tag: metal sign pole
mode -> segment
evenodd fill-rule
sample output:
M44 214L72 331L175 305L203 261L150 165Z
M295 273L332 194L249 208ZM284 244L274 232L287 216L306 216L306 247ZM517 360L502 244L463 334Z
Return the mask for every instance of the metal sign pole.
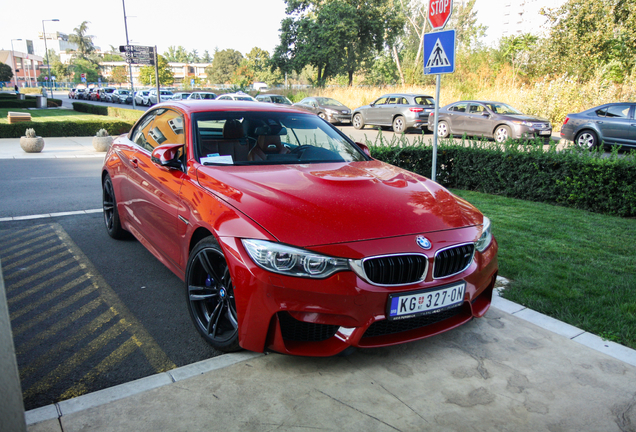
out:
M440 91L441 75L437 73L436 78L436 90L435 101L434 124L434 138L433 142L432 163L431 179L436 182L436 171L437 157L438 135L439 106Z
M157 103L160 103L161 101L160 85L159 81L158 70L158 61L157 48L155 45L154 50L154 56L155 70L155 74L157 90Z

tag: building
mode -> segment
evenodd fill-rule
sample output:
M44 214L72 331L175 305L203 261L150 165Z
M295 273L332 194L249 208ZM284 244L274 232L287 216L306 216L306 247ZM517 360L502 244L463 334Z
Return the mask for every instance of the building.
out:
M477 23L488 27L486 34L486 45L496 44L503 37L517 36L525 33L529 33L541 37L546 35L548 30L546 17L540 14L540 9L553 9L562 6L567 0L477 0L475 4L475 11L477 11Z
M174 86L179 87L184 83L188 83L193 79L205 81L208 79L204 69L212 64L208 63L199 63L195 64L183 63L168 63L168 67L174 75ZM127 63L123 61L119 62L104 62L100 63L102 75L107 78L111 78L113 70L117 67L125 67L126 69L127 76L129 76L128 67ZM133 85L136 87L142 85L139 81L139 75L141 68L146 67L142 65L132 65Z
M11 87L17 83L19 87L33 87L37 86L37 79L40 75L43 62L43 57L18 51L4 50L0 50L0 62L4 63L10 66L14 74L13 80L11 82Z

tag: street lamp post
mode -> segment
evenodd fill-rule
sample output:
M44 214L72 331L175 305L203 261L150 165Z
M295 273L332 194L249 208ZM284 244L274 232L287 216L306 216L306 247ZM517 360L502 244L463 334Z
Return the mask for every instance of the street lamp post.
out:
M51 67L49 60L48 50L46 40L46 35L44 23L46 21L58 22L60 20L58 19L52 19L48 20L42 20L43 30L43 36L45 44L45 50L47 62L48 76L48 84L50 88L51 80L50 66ZM51 97L52 95L52 89L50 89L51 93Z
M13 41L20 41L23 39L11 39L12 57L13 70L15 81L16 86L18 83L17 75L16 64L14 49L13 45Z

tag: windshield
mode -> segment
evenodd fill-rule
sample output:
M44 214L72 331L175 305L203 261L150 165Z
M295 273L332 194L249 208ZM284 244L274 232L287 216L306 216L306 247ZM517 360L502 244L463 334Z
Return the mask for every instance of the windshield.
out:
M495 113L499 114L516 115L522 115L522 113L516 109L506 104L502 103L485 103L486 106Z
M330 98L321 97L317 97L316 100L320 106L340 106L344 107L345 105L334 99Z
M174 94L170 91L163 91L162 89L161 94L162 95L172 95Z
M364 161L367 157L346 138L335 129L315 115L297 113L259 112L208 112L193 114L193 122L196 152L200 162L206 165L258 165Z
M435 103L433 98L425 96L416 96L414 99L416 104L421 105L434 105Z

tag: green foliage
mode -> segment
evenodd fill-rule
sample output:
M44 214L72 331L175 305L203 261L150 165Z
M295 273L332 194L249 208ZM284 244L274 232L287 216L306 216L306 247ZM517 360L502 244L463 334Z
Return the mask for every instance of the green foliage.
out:
M243 57L240 52L232 49L226 49L215 53L211 66L210 66L205 69L209 84L222 84L233 83L232 79L236 70L241 64Z
M125 120L130 120L134 122L142 116L144 112L132 109L121 108L108 106L77 102L73 102L73 109L78 112L119 118Z
M475 191L532 201L556 204L602 213L628 217L636 217L636 185L633 181L636 176L636 152L621 158L616 154L608 158L575 148L557 152L554 145L548 151L537 145L521 145L511 142L498 148L488 143L473 142L467 146L457 145L451 142L439 145L437 160L437 181L448 187ZM430 176L432 159L432 148L425 146L381 146L370 146L374 157L425 176Z
M10 66L4 63L0 62L0 81L10 81L13 77L13 72Z
M39 135L43 137L61 137L84 136L93 136L101 129L106 129L112 132L113 136L128 132L132 127L135 121L117 120L105 120L66 122L23 122L15 124L0 124L0 136L7 138L18 138L22 136L26 127L37 127Z
M110 80L111 82L120 83L128 83L129 81L129 75L126 67L122 66L117 66L112 69L112 72Z
M69 42L77 45L76 53L80 59L87 59L89 55L95 51L95 48L92 41L93 36L86 35L88 28L88 21L84 21L77 27L73 29L74 33L71 33L68 38Z
M183 46L174 47L176 46L169 46L167 51L163 53L163 57L164 56L168 62L173 62L184 63L188 62L188 53Z
M161 55L157 55L157 67L160 85L171 85L174 81L174 76L168 65L167 59ZM142 84L156 86L155 70L155 66L146 66L141 68L139 74L139 80Z
M36 96L26 95L25 100L18 100L15 94L10 94L6 95L0 95L0 108L21 108L25 109L32 108L37 108L37 103ZM62 101L58 99L47 98L47 107L58 107L62 105Z
M81 75L82 73L86 74L86 78L87 82L97 82L99 77L99 69L97 65L89 60L82 58L77 58L73 60L73 68L74 76L73 80L76 84L81 82Z

